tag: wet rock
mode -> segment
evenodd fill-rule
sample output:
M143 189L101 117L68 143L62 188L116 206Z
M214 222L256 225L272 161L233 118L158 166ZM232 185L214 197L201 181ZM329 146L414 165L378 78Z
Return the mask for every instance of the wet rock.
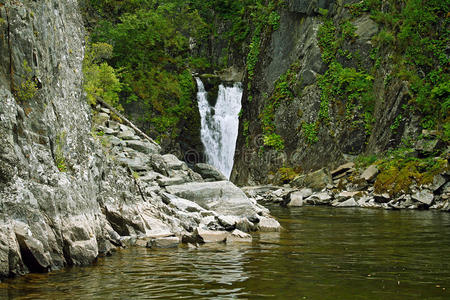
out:
M226 231L216 231L208 230L198 227L195 230L194 234L198 237L198 241L204 243L213 243L224 242L230 233Z
M376 165L372 165L370 166L364 170L365 171L361 174L360 178L365 180L369 182L373 181L375 179L379 172L378 168Z
M302 175L298 176L292 180L291 185L297 187L308 187L312 189L314 191L319 191L325 188L326 188L327 185L332 183L332 180L330 175L327 170L324 168L317 171L304 175Z
M173 237L166 237L154 238L148 241L147 246L147 248L177 248L180 242L180 238L175 236L171 236Z
M223 181L228 179L218 170L218 169L211 165L204 163L199 163L194 166L194 171L201 175L203 179L212 179L215 181Z
M434 197L433 193L431 191L427 190L423 190L421 191L416 193L411 196L412 198L413 199L429 206L433 203Z
M252 241L252 236L237 229L235 229L227 236L226 241L227 244L236 243L251 243Z

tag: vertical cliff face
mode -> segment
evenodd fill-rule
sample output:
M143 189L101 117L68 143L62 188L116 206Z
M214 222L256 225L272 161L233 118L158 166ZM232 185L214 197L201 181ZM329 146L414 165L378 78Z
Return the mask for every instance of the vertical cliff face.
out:
M224 228L219 224L220 214L211 210L224 208L217 204L228 201L226 213L244 218L242 230L257 229L258 225L249 222L261 215L260 226L266 226L263 217L268 213L229 182L204 183L201 175L194 172L172 155L160 155L161 147L147 137L141 138L134 129L111 119L111 110L103 108L93 116L82 89L82 65L85 36L77 1L46 0L42 1L8 1L0 6L0 239L0 278L31 272L43 272L69 265L83 265L91 263L100 255L108 254L116 247L140 237L147 239L192 233L200 224L212 226L216 229ZM189 186L185 187L187 197L198 204L171 194L168 185L176 190L176 186L188 182L197 182L191 186L198 192L189 193Z
M408 84L399 78L391 78L392 65L376 62L374 58L374 47L372 39L380 30L379 25L371 19L367 13L352 14L351 7L359 1L311 1L291 0L280 11L280 21L278 30L262 33L260 51L250 89L244 91L242 116L232 180L240 184L271 182L280 167L291 167L305 172L323 167L334 167L353 156L368 152L379 152L398 145L403 138L413 139L419 135L418 117L413 113L404 111L404 106L411 98ZM394 49L385 48L383 55L391 55ZM389 85L385 84L387 77L392 80Z

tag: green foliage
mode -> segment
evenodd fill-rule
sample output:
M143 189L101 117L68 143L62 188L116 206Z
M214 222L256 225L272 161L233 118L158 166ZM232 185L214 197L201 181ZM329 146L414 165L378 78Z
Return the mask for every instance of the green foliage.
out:
M101 55L105 62L100 63L96 60L89 59L86 68L88 76L86 87L91 99L100 94L113 104L135 104L141 111L138 121L147 124L149 133L159 140L166 136L175 138L194 113L195 101L195 83L192 78L190 68L201 69L210 67L209 59L190 55L190 38L196 41L203 41L208 33L208 26L195 7L199 7L199 1L188 2L177 0L158 1L154 0L130 0L122 1L100 0L89 0L91 10L102 16L95 24L91 37L95 45L114 45L110 56ZM104 53L108 51L92 51Z
M352 40L353 39L357 37L356 33L356 28L351 22L347 21L341 25L341 29L343 38Z
M323 24L319 28L317 36L318 40L318 44L322 52L322 58L325 63L331 63L335 58L336 53L338 46L336 38L336 28L334 25L333 20L328 18L323 18Z
M267 135L264 135L264 145L275 149L280 151L284 149L284 142L280 135L279 135L275 133L271 133Z
M421 124L424 128L433 129L443 128L448 121L450 96L449 86L450 78L448 71L449 58L447 54L447 46L449 42L449 22L448 13L450 5L447 1L432 0L428 1L416 0L390 0L389 10L382 10L381 1L363 1L365 9L371 12L372 18L384 28L373 39L374 44L379 48L392 47L395 51L393 56L394 64L394 71L392 76L409 82L412 93L415 110L422 114Z
M344 68L341 64L336 61L333 61L326 72L318 77L318 84L321 89L321 104L319 112L319 119L324 120L329 120L329 106L332 101L341 101L347 104L347 107L358 107L355 105L361 103L365 113L370 114L373 112L374 104L374 100L371 91L373 80L374 78L363 71L358 71L353 68ZM347 114L351 114L353 112L348 111ZM365 119L369 119L368 115Z
M308 123L304 122L303 124L302 122L302 128L303 134L308 144L313 144L317 142L318 142L318 135L317 137L318 131L317 124L316 122L312 123Z
M116 70L105 62L101 62L102 60L110 58L112 55L113 50L111 45L104 43L96 43L92 44L88 44L83 64L84 84L84 88L87 94L88 101L91 105L95 105L97 98L99 98L121 111L123 109L119 103L119 94L122 89L122 85L120 81Z
M250 139L249 132L249 128L250 122L248 120L244 120L243 125L243 137L244 135L246 147L250 146L249 145Z
M394 131L399 128L400 125L403 119L402 115L401 114L397 116L394 121L390 126L390 128L393 132Z
M54 159L57 167L60 172L67 172L68 170L65 158L64 156L63 147L64 146L66 133L62 131L62 133L58 135L56 139L56 143L54 153Z
M22 102L26 102L34 98L37 93L38 90L36 82L33 79L31 75L32 74L32 70L27 61L25 60L23 63L23 67L26 75L21 79L23 80L21 83L19 87L16 91L16 95L18 100Z

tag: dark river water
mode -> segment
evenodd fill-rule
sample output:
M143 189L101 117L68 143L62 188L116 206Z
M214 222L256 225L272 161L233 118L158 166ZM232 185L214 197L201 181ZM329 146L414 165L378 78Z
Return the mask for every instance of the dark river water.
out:
M294 209L272 207L271 210L285 229L282 233L267 233L255 234L253 244L236 246L216 245L206 245L196 249L151 250L137 247L119 251L110 257L100 259L93 267L73 268L45 274L32 274L0 283L0 299L262 299L266 298L287 299L450 299L450 214L427 211L393 211L362 209L341 209L321 207L306 207Z

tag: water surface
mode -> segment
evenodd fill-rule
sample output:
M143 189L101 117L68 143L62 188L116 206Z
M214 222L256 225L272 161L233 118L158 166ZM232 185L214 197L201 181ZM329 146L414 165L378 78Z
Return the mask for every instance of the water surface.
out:
M100 259L94 267L72 268L47 274L33 274L0 283L0 299L262 299L266 298L281 299L450 299L450 277L449 259L450 251L450 214L427 211L393 211L362 209L341 209L322 207L308 207L293 209L273 207L272 211L286 230L280 233L263 233L255 235L253 244L236 246L206 245L196 249L153 250L142 248L131 248L117 252L114 256Z

